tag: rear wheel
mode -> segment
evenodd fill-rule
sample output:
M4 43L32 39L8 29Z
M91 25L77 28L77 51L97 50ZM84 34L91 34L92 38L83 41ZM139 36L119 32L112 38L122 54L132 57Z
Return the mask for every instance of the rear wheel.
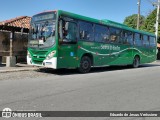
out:
M138 68L140 64L140 58L137 56L136 56L133 61L133 66L132 64L133 68Z
M90 57L86 56L83 56L81 60L79 68L78 67L79 72L84 73L88 73L91 69L91 61Z

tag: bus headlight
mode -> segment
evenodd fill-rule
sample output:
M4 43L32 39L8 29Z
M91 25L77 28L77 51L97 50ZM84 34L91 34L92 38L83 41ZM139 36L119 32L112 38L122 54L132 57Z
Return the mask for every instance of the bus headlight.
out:
M56 51L52 51L51 54L50 52L46 58L48 60L52 58L53 58L53 57L56 53Z
M31 55L29 51L27 51L27 55L30 59L31 57Z

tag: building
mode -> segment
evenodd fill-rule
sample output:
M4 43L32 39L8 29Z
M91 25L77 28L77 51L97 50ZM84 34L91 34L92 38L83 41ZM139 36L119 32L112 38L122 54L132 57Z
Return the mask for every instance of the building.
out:
M29 29L30 25L29 25L31 18L27 16L23 16L19 17L12 19L0 22L0 60L3 61L3 59L7 58L8 56L9 61L12 63L13 60L13 63L20 61L21 63L21 61L25 61L26 56L27 52L28 36ZM23 30L23 34L22 32ZM20 57L21 59L19 59ZM23 60L22 59L23 58L24 58Z

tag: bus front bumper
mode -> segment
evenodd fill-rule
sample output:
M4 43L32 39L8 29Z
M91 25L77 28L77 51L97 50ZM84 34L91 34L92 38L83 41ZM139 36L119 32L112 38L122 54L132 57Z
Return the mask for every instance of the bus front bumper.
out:
M52 68L57 69L57 58L55 57L49 60L44 60L42 64L44 67Z
M32 59L27 56L27 63L28 65L32 65L42 67L50 68L57 69L57 57L52 58L48 60L45 60L41 63L43 64L36 64L32 62Z

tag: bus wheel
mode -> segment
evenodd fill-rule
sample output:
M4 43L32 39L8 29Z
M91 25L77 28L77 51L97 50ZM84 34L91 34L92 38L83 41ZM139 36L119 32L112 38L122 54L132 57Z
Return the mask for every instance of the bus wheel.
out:
M140 58L137 56L136 56L133 61L133 68L138 68L140 64Z
M91 69L91 59L87 56L83 56L80 63L80 67L78 68L79 72L84 73L88 73Z

